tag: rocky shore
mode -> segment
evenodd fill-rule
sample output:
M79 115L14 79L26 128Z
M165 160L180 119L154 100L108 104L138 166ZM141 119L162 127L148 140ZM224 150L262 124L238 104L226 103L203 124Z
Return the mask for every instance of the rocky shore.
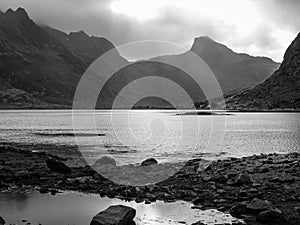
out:
M280 224L295 225L300 223L300 153L259 155L241 158L231 158L215 161L208 164L201 159L194 159L189 161L177 172L172 176L158 183L141 186L129 186L114 183L95 172L90 166L71 166L64 158L40 152L34 152L9 146L0 146L0 190L3 191L25 187L38 189L42 193L50 193L54 194L61 190L68 190L99 194L105 196L149 204L157 200L168 202L183 200L193 203L195 208L204 209L214 208L224 212L229 212L235 217L244 219L247 224ZM161 168L159 163L140 167L151 169Z

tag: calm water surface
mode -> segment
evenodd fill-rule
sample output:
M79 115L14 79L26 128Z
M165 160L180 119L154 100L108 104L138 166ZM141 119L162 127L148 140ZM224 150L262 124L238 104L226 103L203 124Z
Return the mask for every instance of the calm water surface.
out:
M65 110L49 111L27 111L0 111L0 141L33 144L80 145L83 152L89 153L96 158L103 155L109 155L117 159L119 164L137 163L148 157L154 157L162 161L171 161L182 160L197 156L212 159L231 156L238 157L263 153L277 152L282 153L296 151L300 151L300 113L234 113L234 115L222 116L222 121L226 124L223 131L221 125L216 127L212 126L214 118L219 116L176 115L177 111L162 111L158 110L148 111L114 111L113 117L109 111L97 110L95 116L95 128L88 123L94 118L92 113L87 111L78 111L75 115L82 123L73 127L72 122L72 111ZM212 131L218 132L220 126L219 136L215 140L211 137ZM213 148L207 149L210 139L215 144ZM70 136L74 132L78 134L77 138Z
M191 209L192 204L184 202L168 203L158 202L147 205L143 203L126 202L116 199L102 198L97 195L90 195L75 193L64 193L53 196L47 194L43 195L36 192L32 193L0 193L0 215L5 219L7 224L25 224L29 222L33 225L43 224L44 225L85 225L89 224L94 216L101 211L106 209L108 206L121 204L135 208L137 212L135 219L137 225L175 225L182 224L183 220L187 224L191 224L200 220L208 224L229 223L236 220L229 215L215 210L209 210L203 211L196 209Z

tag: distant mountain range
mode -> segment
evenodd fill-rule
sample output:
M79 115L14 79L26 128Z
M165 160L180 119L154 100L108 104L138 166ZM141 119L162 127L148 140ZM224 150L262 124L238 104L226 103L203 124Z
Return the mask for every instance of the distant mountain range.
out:
M20 8L15 11L9 9L4 13L0 13L0 108L70 108L78 82L90 64L100 56L109 50L114 49L114 46L108 39L88 36L84 31L74 32L68 34L53 28L45 26L40 26L31 20L24 9ZM224 45L218 43L207 37L200 37L195 39L191 50L202 58L214 73L225 95L246 87L251 88L267 79L278 69L279 64L266 57L257 57L236 53ZM112 101L123 87L136 78L143 76L163 75L167 78L170 78L186 89L194 101L202 101L206 99L203 93L183 71L166 64L144 61L134 63L118 72L101 94L101 102L99 99L97 108L109 108ZM163 88L155 81L150 81L142 84L137 83L131 91L131 95L138 95L145 92L149 89L155 90L158 96L168 96L179 105L186 106L183 98L181 98L180 93L167 88ZM148 98L144 101L139 101L145 106L157 106L166 102L155 98ZM170 56L159 56L175 61L185 63L185 54ZM240 97L236 95L227 103L234 108ZM118 54L116 60L128 62ZM130 102L130 96L123 96L124 100Z
M229 109L248 110L271 110L269 109L277 110L284 109L289 110L293 110L300 109L300 32L296 38L288 48L284 56L284 59L279 69L269 78L264 82L251 89L246 90L232 96L228 97L226 104Z

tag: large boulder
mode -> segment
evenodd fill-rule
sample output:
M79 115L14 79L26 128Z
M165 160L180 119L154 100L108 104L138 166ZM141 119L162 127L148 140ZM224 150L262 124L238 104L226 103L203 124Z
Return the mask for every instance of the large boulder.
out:
M100 167L104 165L111 165L116 166L116 162L115 159L112 158L107 156L104 156L99 159L97 160L96 161L93 165L93 167Z
M4 225L6 223L4 219L0 216L0 225Z
M151 158L144 160L141 164L141 166L149 166L153 165L158 164L158 161L153 158Z
M65 174L71 173L71 169L62 162L52 158L48 158L46 161L46 163L49 169L53 172Z
M281 211L277 209L278 210L270 210L264 211L259 214L256 219L257 222L264 224L273 224L271 225L278 224L286 224L286 220Z
M247 203L247 210L248 208L251 212L255 213L259 213L263 211L270 210L276 210L275 206L273 206L273 205L270 201L266 200L261 200L257 198L253 199L248 205Z
M114 205L116 206L111 206L109 207L105 210L99 213L95 216L93 218L90 224L91 225L132 225L136 223L133 220L136 214L136 210L130 207L125 206L121 205Z

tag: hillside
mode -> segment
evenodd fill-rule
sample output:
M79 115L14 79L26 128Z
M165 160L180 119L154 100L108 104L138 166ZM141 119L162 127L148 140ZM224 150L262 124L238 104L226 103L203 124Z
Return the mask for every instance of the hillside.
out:
M248 109L252 110L285 109L300 109L300 32L295 40L294 40L285 53L283 62L279 69L269 78L264 82L251 89L242 92L227 99L227 107L230 109L241 109L245 110Z

